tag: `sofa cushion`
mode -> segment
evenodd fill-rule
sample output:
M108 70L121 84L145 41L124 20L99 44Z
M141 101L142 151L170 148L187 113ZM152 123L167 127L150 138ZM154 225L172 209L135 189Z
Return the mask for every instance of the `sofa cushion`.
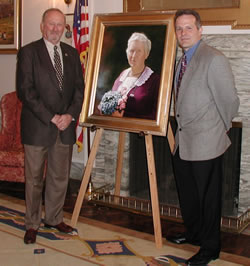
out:
M20 118L21 114L22 104L19 99L18 99L15 91L5 94L1 99L0 109L1 113L1 129L0 136L2 139L2 136L6 136L10 139L9 143L7 140L4 144L4 147L8 149L10 148L14 150L23 150L23 146L21 143L21 139ZM3 142L2 140L1 143Z
M1 175L1 181L16 182L25 182L24 172L24 168L22 167L0 167Z
M24 167L24 152L22 151L0 151L0 166L5 166L20 167Z
M12 143L14 138L13 135L5 135L0 133L0 150L4 150L2 151L9 150L11 148L12 150L11 143Z

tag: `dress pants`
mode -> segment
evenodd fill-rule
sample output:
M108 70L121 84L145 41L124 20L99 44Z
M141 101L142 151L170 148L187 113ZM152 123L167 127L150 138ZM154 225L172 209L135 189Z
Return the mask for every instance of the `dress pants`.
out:
M25 195L26 209L25 222L27 231L29 228L38 229L40 225L42 217L42 197L44 185L44 171L46 171L45 182L45 192L44 197L45 213L44 222L51 225L56 225L63 221L63 210L67 189L71 165L73 145L66 145L61 143L59 133L56 142L54 145L47 147L28 145L24 144L25 158Z
M186 236L188 240L200 243L202 249L210 250L214 252L220 252L221 245L220 244L221 205L222 187L222 161L223 155L210 160L200 161L186 161L181 159L179 155L179 148L174 156L174 170L182 216L186 230Z

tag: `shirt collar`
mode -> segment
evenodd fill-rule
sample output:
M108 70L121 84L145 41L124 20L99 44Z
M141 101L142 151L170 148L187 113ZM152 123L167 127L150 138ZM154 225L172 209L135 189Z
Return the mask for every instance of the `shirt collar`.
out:
M187 60L187 64L190 62L192 57L195 52L201 41L200 39L197 43L186 51L184 52L186 56Z
M53 51L54 50L54 46L56 46L50 42L44 38L43 38L46 45L49 51ZM59 50L61 50L60 46L60 42L55 45L57 46Z

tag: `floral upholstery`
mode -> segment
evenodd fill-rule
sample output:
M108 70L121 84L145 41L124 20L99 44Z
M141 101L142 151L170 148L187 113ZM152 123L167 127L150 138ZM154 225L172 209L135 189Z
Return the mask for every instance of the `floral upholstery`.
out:
M1 99L0 105L1 117L0 143L0 180L15 182L25 182L24 173L24 151L22 143L21 145L20 126L21 102L17 99L16 92L12 92L4 95Z

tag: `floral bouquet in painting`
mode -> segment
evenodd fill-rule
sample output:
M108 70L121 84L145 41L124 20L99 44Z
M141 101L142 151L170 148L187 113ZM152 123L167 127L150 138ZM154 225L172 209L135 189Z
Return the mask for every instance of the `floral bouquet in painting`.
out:
M122 112L125 108L127 99L127 95L126 95L120 91L109 91L104 94L100 103L98 107L102 114L107 115L112 115L115 113L122 113Z

